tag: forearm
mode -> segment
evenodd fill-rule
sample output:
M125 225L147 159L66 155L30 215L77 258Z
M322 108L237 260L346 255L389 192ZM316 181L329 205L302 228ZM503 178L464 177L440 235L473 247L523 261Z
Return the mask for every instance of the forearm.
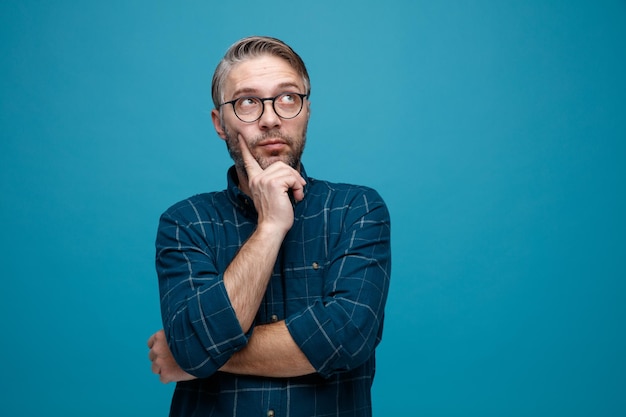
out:
M260 303L265 293L284 235L272 228L259 226L242 247L224 273L224 285L233 308L242 328L246 332L250 329L257 313Z
M286 326L284 321L266 325L256 326L247 346L239 352L235 353L227 363L219 370L230 373L270 377L295 377L314 373L315 369L293 339Z

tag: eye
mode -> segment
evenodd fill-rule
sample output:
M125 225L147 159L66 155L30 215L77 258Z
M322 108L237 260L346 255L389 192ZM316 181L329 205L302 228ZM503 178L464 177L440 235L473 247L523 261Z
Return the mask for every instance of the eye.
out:
M236 101L237 107L243 108L242 109L255 107L258 103L258 99L257 99L253 97L243 97L239 99Z
M255 114L263 107L259 98L253 97L240 97L235 103L235 112L240 115L246 115Z
M280 95L277 100L279 104L286 105L290 105L296 103L299 98L298 96L292 93L285 93L281 95Z

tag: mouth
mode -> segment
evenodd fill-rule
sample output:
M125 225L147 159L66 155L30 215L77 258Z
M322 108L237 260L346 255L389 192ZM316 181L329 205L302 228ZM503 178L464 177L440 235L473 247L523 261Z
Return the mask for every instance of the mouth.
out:
M256 144L256 145L259 149L263 149L272 152L280 151L281 150L288 146L286 142L284 140L280 139L267 139L269 140L264 140Z

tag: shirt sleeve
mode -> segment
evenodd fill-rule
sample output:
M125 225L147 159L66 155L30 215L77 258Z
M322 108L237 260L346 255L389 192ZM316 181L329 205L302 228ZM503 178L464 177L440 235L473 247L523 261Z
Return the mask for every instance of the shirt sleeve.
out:
M246 345L250 335L243 332L227 294L223 281L223 272L219 273L209 242L211 229L208 223L198 218L197 210L193 210L193 202L189 201L185 204L169 210L161 216L156 239L156 268L159 281L162 321L170 349L179 366L188 373L198 377L208 377L225 364L232 355Z
M323 295L303 311L286 318L286 324L293 338L320 375L328 377L336 373L348 371L362 364L372 356L375 348L381 340L385 305L388 293L391 268L390 219L386 205L375 190L367 189L362 193L357 193L344 204L345 210L341 218L332 218L330 226L342 231L333 246L325 278Z

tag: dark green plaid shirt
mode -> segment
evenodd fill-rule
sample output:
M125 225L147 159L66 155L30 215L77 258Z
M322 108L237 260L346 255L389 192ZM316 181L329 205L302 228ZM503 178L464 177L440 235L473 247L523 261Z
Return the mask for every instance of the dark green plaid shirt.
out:
M163 324L171 350L180 366L200 379L177 383L171 407L171 416L292 416L371 416L371 389L375 368L375 349L382 337L384 308L388 292L391 263L389 214L384 202L376 191L366 187L320 181L303 175L307 182L304 200L295 205L295 221L285 239L254 324L284 320L293 338L315 368L316 374L295 378L274 378L241 376L217 371L234 353L245 346L250 335L242 331L224 287L223 274L239 249L256 227L257 214L252 201L237 189L235 170L230 168L227 190L197 195L174 205L161 216L156 243L156 264L159 280Z

